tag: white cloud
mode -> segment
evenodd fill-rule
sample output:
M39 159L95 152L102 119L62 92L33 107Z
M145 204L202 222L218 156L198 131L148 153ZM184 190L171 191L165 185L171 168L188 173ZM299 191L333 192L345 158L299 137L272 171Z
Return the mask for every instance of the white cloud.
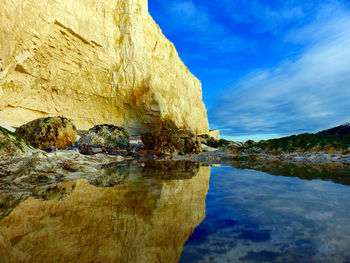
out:
M277 67L268 69L261 69L253 72L235 84L228 90L220 101L220 106L211 109L209 113L210 119L216 128L230 129L226 134L257 134L296 133L304 131L314 131L350 121L350 14L345 12L338 13L336 17L326 19L322 18L299 30L293 30L293 41L303 41L307 39L309 44L304 52L296 58L286 60ZM292 38L290 33L286 40Z

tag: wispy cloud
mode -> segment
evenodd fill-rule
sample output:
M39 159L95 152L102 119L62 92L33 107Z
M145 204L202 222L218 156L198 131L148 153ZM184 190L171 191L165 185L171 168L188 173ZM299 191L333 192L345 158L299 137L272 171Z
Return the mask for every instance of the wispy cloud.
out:
M335 5L336 16L324 15L325 10L320 10L321 14L310 24L298 29L294 29L288 33L285 40L300 43L308 43L303 53L296 57L285 60L276 67L257 70L251 73L238 82L233 84L219 101L219 106L212 108L209 113L210 119L216 128L222 128L227 135L285 134L289 134L307 131L315 131L342 123L350 120L350 14L342 8L340 12Z
M168 38L174 42L182 58L190 69L203 83L203 92L212 128L221 128L223 134L229 136L252 136L256 137L284 135L309 131L315 131L350 121L350 3L346 0L312 0L308 1L292 0L214 0L210 1L192 0L149 0L153 12ZM221 97L218 93L228 86Z

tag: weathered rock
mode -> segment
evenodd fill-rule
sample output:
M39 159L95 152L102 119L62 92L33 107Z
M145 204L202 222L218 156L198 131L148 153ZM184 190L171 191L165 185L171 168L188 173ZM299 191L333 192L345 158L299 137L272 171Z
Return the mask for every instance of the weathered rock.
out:
M122 127L115 126L111 125L97 125L92 128L84 135L83 135L79 141L80 144L90 145L107 146L126 148L130 146L128 132Z
M77 135L76 127L71 121L66 118L62 117L48 117L46 118L40 118L23 125L16 130L16 134L23 139L28 142L35 147L45 150L47 146L52 146L59 149L65 148L75 143Z
M254 145L257 143L255 141L251 140L246 140L248 141L244 142L244 146L249 146Z
M219 130L210 130L208 134L208 135L212 137L216 140L220 140L220 134Z
M203 143L201 143L203 151L204 152L211 152L218 151L218 149L216 148L211 147L206 145Z
M241 146L241 144L237 142L230 141L223 139L218 140L211 136L206 134L202 135L199 135L198 137L201 142L202 143L210 147L215 148L233 148Z
M4 123L0 122L0 127L7 129L8 131L15 132L15 128L12 127Z
M29 146L20 138L14 133L4 128L0 127L0 161L3 161L9 158L20 155L20 154L31 153L31 150Z
M37 118L60 115L65 116L72 120L80 130L85 130L97 123L109 123L124 127L132 134L139 134L155 129L170 120L178 127L190 130L198 135L208 133L208 123L206 111L203 101L200 81L194 77L180 59L173 44L166 39L157 25L149 14L147 0L112 0L108 1L92 0L49 0L45 1L37 0L25 1L7 0L1 2L0 27L0 120L14 126L19 126L26 122Z
M157 131L146 133L141 135L141 139L144 144L146 149L151 150L157 150L162 152L171 153L176 152L186 154L197 153L202 152L201 144L198 138L193 134L189 131L179 130L178 131L174 130L165 130L161 131Z

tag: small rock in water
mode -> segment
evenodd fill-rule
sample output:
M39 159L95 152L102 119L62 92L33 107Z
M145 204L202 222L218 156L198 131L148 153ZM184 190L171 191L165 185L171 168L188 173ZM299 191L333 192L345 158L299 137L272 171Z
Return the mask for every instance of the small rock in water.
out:
M45 151L49 153L55 151L55 147L51 145L50 145L46 147L45 150Z
M100 148L102 147L93 147L95 148L91 148L90 150L92 153L93 154L101 153L104 151Z

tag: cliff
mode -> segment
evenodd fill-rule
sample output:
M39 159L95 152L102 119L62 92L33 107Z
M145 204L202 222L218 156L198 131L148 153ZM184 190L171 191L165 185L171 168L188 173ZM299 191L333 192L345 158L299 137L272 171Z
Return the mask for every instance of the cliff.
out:
M180 59L173 44L167 40L148 12L147 0L112 0L108 1L88 0L62 0L32 1L0 0L1 9L0 20L0 120L14 126L18 126L35 118L56 115L62 115L73 120L79 129L87 129L96 124L106 123L124 126L130 133L136 134L171 123L199 134L208 133L208 121L203 101L200 81L194 77Z

